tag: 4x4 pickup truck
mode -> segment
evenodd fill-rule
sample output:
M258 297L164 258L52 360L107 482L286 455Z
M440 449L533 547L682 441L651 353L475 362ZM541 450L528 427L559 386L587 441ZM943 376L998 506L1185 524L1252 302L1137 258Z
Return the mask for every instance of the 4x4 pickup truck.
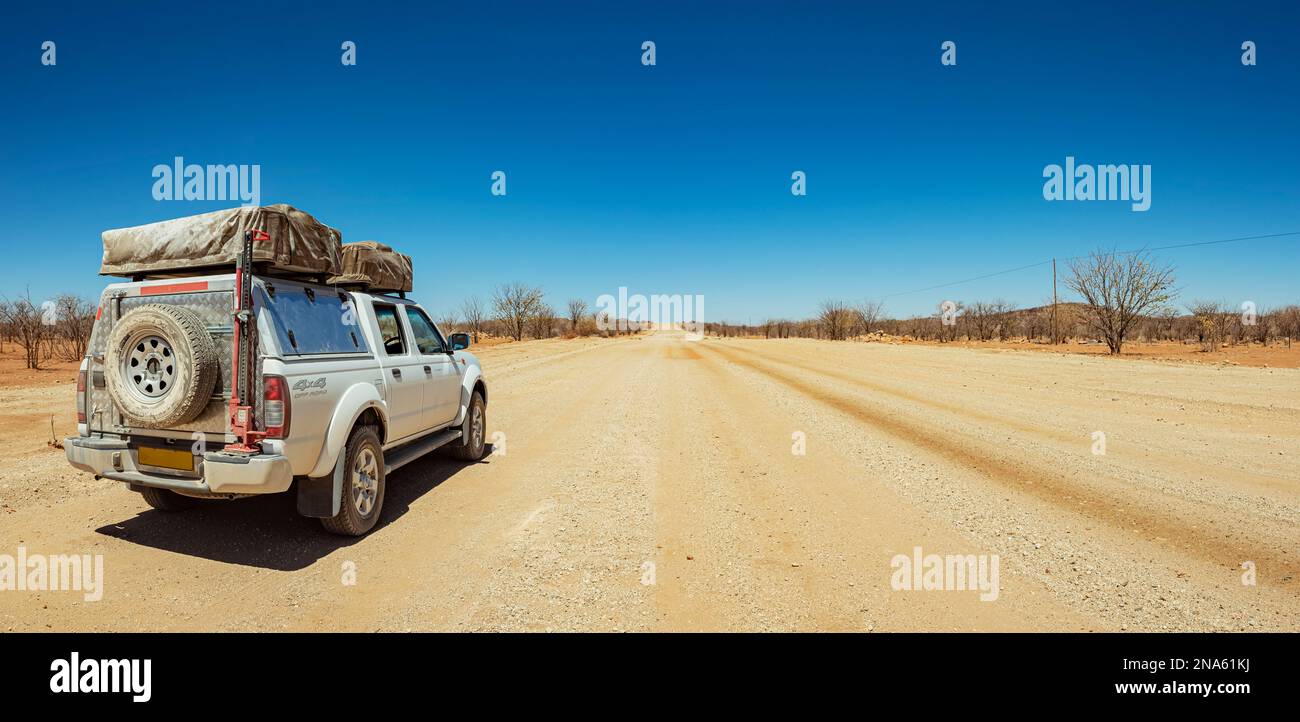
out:
M316 283L230 273L111 284L104 293L77 385L78 435L65 440L66 457L76 468L126 483L156 509L173 512L191 504L190 498L231 498L296 490L299 513L320 518L327 531L348 535L363 535L374 526L382 510L387 474L440 446L466 461L484 457L487 390L478 360L465 350L470 340L464 333L445 338L421 306L396 295L381 295ZM253 418L244 420L258 442L255 450L241 449L236 404L231 404L232 378L248 373L250 398L240 399ZM251 311L243 316L257 351L247 372L238 368L239 282L251 293Z

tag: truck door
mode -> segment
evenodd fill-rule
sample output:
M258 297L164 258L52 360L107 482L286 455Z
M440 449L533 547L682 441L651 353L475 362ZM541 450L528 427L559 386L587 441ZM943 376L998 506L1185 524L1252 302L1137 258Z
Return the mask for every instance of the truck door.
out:
M421 371L424 379L424 427L431 428L443 426L454 420L459 411L461 386L460 370L451 355L446 352L448 348L444 339L422 309L413 305L405 305L405 309L422 365Z
M384 303L376 301L373 305L379 333L377 353L387 391L386 396L389 418L389 440L393 441L418 433L426 428L423 423L423 395L424 379L423 364L415 348L410 342L395 304Z

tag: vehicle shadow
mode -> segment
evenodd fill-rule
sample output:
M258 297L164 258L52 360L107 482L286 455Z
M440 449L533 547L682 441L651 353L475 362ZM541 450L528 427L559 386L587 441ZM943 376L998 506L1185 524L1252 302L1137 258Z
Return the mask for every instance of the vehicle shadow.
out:
M228 563L280 571L295 571L309 566L332 551L362 542L369 537L345 537L327 533L316 519L303 517L297 513L295 492L230 500L202 500L193 508L176 514L147 509L128 519L100 527L95 532L120 540L165 551ZM370 534L375 534L407 513L412 503L470 465L435 453L414 461L393 473L386 482L385 499L380 520ZM485 459L478 464L490 463Z

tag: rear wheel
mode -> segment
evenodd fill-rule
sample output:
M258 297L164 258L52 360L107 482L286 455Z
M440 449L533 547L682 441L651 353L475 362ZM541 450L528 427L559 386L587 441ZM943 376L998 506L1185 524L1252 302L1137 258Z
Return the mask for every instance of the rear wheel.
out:
M177 512L192 508L195 504L195 500L169 490L150 487L138 487L137 490L148 504L154 509L165 512Z
M377 522L382 508L385 486L385 477L382 445L373 426L359 426L353 430L345 449L344 472L339 510L335 516L321 519L323 527L331 533L350 536L360 536L371 530Z
M486 424L486 416L485 403L479 393L475 391L471 398L470 404L461 428L463 444L450 447L452 455L462 460L469 461L480 461L486 454L486 444L485 440Z

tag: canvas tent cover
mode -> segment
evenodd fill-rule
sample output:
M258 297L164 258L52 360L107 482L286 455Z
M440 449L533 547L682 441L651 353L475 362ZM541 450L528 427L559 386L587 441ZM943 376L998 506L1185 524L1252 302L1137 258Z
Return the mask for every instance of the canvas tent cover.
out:
M269 234L271 240L253 243L253 262L267 262L275 269L290 272L328 275L339 274L341 267L341 232L321 223L308 214L285 204L260 207L241 207L127 228L104 231L102 237L104 251L100 274L124 276L233 264L242 247L245 230L261 230Z
M360 284L373 291L407 292L413 289L413 267L411 257L395 251L387 245L373 241L363 241L343 245L342 250L343 273L328 280L331 284Z

